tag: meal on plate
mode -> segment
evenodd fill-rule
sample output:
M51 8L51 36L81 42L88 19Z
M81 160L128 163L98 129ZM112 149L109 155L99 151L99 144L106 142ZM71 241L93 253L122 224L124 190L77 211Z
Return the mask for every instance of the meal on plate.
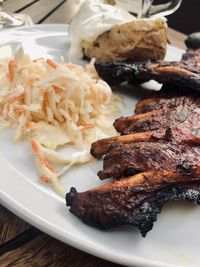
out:
M17 53L15 57L0 60L0 82L1 86L0 95L0 128L2 129L11 127L16 129L14 141L20 141L26 138L29 139L36 157L36 163L40 181L53 186L59 194L65 195L65 191L59 182L59 178L70 166L87 162L93 159L90 153L90 149L91 143L99 139L115 135L116 131L112 125L111 117L119 110L122 102L120 98L112 93L111 89L108 84L99 78L94 68L94 62L92 62L84 68L78 65L70 63L56 63L49 59L40 58L33 60L20 49ZM56 162L56 167L51 164ZM74 147L73 151L68 149Z
M103 62L115 60L144 61L149 59L156 60L163 60L166 52L167 36L167 26L166 19L164 18L138 19L132 15L127 11L116 5L111 5L102 0L85 0L81 6L79 11L73 19L69 27L69 36L71 45L69 52L71 58L81 58L85 56L90 59L95 57L97 61Z
M103 170L99 171L98 175L100 179L112 178L114 181L79 194L73 187L66 196L66 200L71 212L77 216L85 223L103 229L126 224L137 226L144 237L151 228L164 204L172 200L187 200L200 205L200 94L200 69L199 50L193 51L191 55L191 50L186 52L180 62L160 62L137 64L131 64L115 62L96 65L98 74L110 82L120 83L126 81L137 82L146 81L152 79L163 83L163 88L148 98L138 102L135 109L135 114L127 117L121 117L115 121L114 126L121 135L96 141L92 144L91 151L92 155L98 158L103 157Z

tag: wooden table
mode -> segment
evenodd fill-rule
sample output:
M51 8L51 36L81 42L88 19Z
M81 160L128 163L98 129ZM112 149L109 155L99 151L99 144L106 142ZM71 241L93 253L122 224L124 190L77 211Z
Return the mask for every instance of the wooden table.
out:
M92 266L104 267L108 266L110 267L119 266L119 265L102 260L73 248L43 233L19 218L2 206L0 206L0 266L3 267L9 266L13 267L32 266L51 266L55 267L59 266L63 267L67 266L74 267L94 267ZM68 1L62 0L7 0L5 3L5 9L11 12L21 12L31 16L34 23L69 23L69 22L77 10L81 1L69 0ZM170 28L168 38L170 43L173 45L185 49L184 43L185 35L171 29Z

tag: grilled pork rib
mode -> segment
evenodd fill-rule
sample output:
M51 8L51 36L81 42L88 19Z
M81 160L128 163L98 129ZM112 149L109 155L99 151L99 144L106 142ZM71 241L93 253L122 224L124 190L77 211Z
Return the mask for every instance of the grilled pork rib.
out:
M199 116L200 118L200 103L195 103L199 105L197 106L191 104L189 105L185 104L183 105L181 104L175 108L164 110L156 110L144 113L126 117L121 117L115 121L114 125L117 131L123 134L127 134L139 132L143 132L155 130L160 129L170 129L175 132L177 128L184 128L192 126L191 131L194 129L199 129L200 127Z
M123 135L100 140L92 144L91 154L98 158L104 155L103 170L98 173L100 179L114 178L113 182L107 184L79 194L73 187L66 196L66 200L71 212L77 216L85 223L103 229L125 224L129 224L138 227L143 237L152 228L155 221L164 204L171 200L186 200L200 205L200 102L199 93L192 92L191 88L200 91L200 66L198 55L192 56L188 53L183 56L189 61L173 62L166 62L135 64L120 63L96 64L97 71L103 78L112 83L120 83L126 80L145 81L152 79L166 83L159 93L155 93L151 98L139 101L136 106L134 115L120 118L115 121L114 127ZM177 85L184 85L184 87L177 87Z
M157 110L161 110L166 111L172 108L175 108L181 106L192 106L196 107L200 106L200 100L196 98L200 96L198 96L198 95L194 96L186 96L188 97L183 96L170 98L166 98L162 97L163 98L156 97L142 100L137 103L135 109L135 113L138 114L152 111Z
M187 117L184 112L180 112L179 120L170 120L175 123L172 128L155 130L108 138L95 142L92 146L92 151L93 155L100 156L107 152L104 158L104 163L103 170L98 173L100 179L110 178L119 179L113 182L82 193L77 193L73 187L66 197L67 205L70 206L70 211L77 216L84 222L93 226L104 229L125 224L129 224L138 227L143 237L152 228L155 221L164 204L171 200L177 200L181 199L190 201L200 205L200 152L198 128L199 112L198 99L190 99L194 106L184 104L183 107L187 107ZM167 112L171 113L169 117L174 115L174 109L167 107ZM188 103L186 98L191 96L184 96L185 101L181 102ZM155 110L161 113L164 110ZM138 115L148 115L142 113Z
M118 181L81 193L76 192L75 188L71 188L70 192L66 196L67 205L70 206L70 212L74 214L78 217L85 223L98 228L105 229L125 224L129 224L138 227L143 237L145 237L147 232L152 229L154 221L157 221L157 215L161 210L164 204L173 200L186 200L200 205L200 181L186 176L187 177L180 176L180 174L156 172L147 172Z
M157 142L156 144L152 142L136 142L138 143L122 144L115 144L110 147L104 158L103 167L103 171L99 171L98 175L100 179L113 178L120 178L133 175L136 173L147 171L158 171L162 170L169 171L181 171L181 167L188 174L193 172L189 169L195 165L200 166L200 147L196 146L182 145L173 143L165 142Z
M153 94L150 98L140 100L136 105L135 109L135 113L137 114L155 110L162 110L167 111L168 109L175 108L179 106L185 106L183 105L189 106L193 105L195 107L199 107L200 103L199 96L200 98L200 94L199 92L195 92L187 88L175 86L169 86L163 85L161 89Z
M165 140L171 142L193 144L200 144L200 99L198 95L194 96L178 96L170 98L166 98L164 97L160 98L156 97L140 101L136 106L137 114L126 117L121 117L114 122L114 125L117 131L124 135L100 140L92 144L91 149L91 154L98 158L104 155L112 144L121 143L128 143L146 141L151 141L156 142Z
M159 62L151 63L153 62L137 63L114 62L104 63L96 63L95 67L100 77L104 80L110 84L120 84L125 81L138 82L146 82L150 80L155 80L161 83L167 83L186 87L191 88L196 90L200 90L200 63L195 61L191 61L187 61L173 62Z

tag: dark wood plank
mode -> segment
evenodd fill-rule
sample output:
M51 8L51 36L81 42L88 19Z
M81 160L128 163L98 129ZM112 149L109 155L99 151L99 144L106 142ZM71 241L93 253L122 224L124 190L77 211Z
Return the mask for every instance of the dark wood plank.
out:
M31 241L17 249L9 252L5 254L0 257L0 267L8 267L35 266L62 267L66 266L75 267L81 267L79 266L90 267L96 266L101 267L121 267L119 265L102 260L73 248L44 234L40 234L40 235L36 237Z
M54 12L50 15L52 16L47 17L47 19L42 22L44 23L68 23L70 22L72 18L78 10L81 4L84 0L79 0L77 1L73 0L69 0L66 2L61 6Z
M186 48L185 44L184 43L185 40L187 36L186 35L176 31L177 30L174 30L170 28L168 30L168 40L170 41L171 45L178 47L185 50Z
M27 223L22 220L13 214L5 208L4 207L0 205L0 245L1 245L11 240L17 236L22 233L26 230L31 228L31 226Z
M32 19L34 23L41 23L39 22L45 18L45 17L56 9L60 5L66 1L64 0L41 0L37 1L33 1L33 4L22 10L22 13L29 15ZM23 1L25 0L21 0ZM20 0L19 2L21 2Z
M4 2L4 6L3 4L5 10L11 13L21 10L23 10L26 6L30 5L30 4L35 2L39 0L19 0L21 1L17 0L8 0Z

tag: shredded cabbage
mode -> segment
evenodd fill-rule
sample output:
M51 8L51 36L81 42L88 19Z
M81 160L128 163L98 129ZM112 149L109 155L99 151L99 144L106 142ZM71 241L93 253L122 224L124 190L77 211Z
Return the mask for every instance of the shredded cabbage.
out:
M63 195L64 191L60 183L59 177L74 164L81 164L90 161L92 157L89 152L91 144L95 141L99 139L116 135L111 118L115 112L119 110L122 102L120 98L112 93L111 89L107 83L99 78L94 67L94 60L84 68L81 66L70 63L56 63L51 60L42 58L31 60L29 56L25 54L22 48L18 50L15 57L0 61L0 129L11 127L16 129L14 140L20 141L27 137L30 142L36 158L36 164L40 181L47 184L52 185L59 194ZM78 148L79 152L71 152L68 156L64 156L58 151L60 147L66 147L66 145ZM63 168L58 173L52 163L64 164Z

